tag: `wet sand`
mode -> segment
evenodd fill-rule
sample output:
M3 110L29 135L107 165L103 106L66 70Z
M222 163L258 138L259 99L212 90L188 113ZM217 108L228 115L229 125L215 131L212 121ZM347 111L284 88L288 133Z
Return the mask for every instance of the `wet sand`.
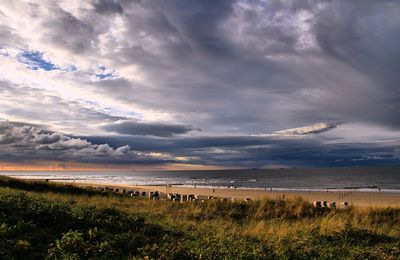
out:
M346 201L355 206L373 206L384 207L389 206L396 207L400 207L400 193L380 192L368 192L354 191L342 198L339 197L339 192L335 190L321 191L269 191L249 189L224 189L201 188L174 186L170 187L162 186L136 186L93 183L71 183L80 186L105 187L112 187L130 190L149 191L158 191L164 193L177 193L185 195L191 194L203 196L212 196L222 198L237 198L239 201L245 198L258 199L262 199L269 198L273 199L280 198L291 198L300 197L311 202L314 201L334 201L338 203Z

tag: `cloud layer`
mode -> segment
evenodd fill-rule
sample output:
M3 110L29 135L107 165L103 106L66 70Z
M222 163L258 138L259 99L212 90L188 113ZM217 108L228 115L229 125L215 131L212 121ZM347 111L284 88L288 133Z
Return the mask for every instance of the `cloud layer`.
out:
M173 124L149 123L143 123L135 121L129 120L125 120L121 121L118 121L114 123L104 125L102 128L106 131L113 132L120 134L131 135L147 135L163 137L169 137L175 135L184 134L189 132L195 130L192 126Z
M393 164L398 162L398 141L400 129L400 94L399 89L400 43L400 2L394 0L372 1L321 0L299 1L244 1L240 0L200 1L143 1L107 0L67 1L37 0L21 1L3 0L0 4L0 119L23 123L14 126L8 135L16 134L25 127L41 130L45 140L59 140L49 144L28 143L35 154L33 159L11 142L2 144L4 155L0 160L45 159L59 160L64 151L77 150L68 159L102 162L136 162L142 159L117 156L119 147L134 146L127 154L144 152L156 154L163 151L164 158L186 158L186 163L231 166L266 166L274 164L311 166L326 165ZM61 149L66 146L84 145L87 138L88 147Z
M109 163L116 164L122 163L135 164L139 163L158 164L167 163L161 160L153 158L146 153L132 150L129 145L122 146L115 149L106 144L94 144L85 139L70 137L58 132L48 133L39 128L32 126L17 126L8 122L0 122L0 153L1 161L6 162L22 162L38 160L44 160L65 161Z

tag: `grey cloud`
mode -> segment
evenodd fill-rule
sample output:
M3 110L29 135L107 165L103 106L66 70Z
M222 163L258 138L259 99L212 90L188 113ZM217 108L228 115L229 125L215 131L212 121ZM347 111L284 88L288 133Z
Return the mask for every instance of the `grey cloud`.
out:
M28 124L43 129L50 130L51 125L61 127L66 131L77 128L83 131L87 131L91 124L96 124L126 119L126 117L116 116L111 115L97 109L92 108L88 103L82 100L68 101L48 91L44 90L17 86L0 80L0 112L11 115L25 121L35 120L46 124ZM11 122L15 125L28 125L25 123ZM21 97L24 97L24 102L21 102Z
M123 11L123 9L121 5L118 1L114 0L93 0L92 4L97 12L103 14L109 14L116 13L121 14Z
M341 1L329 3L321 12L315 26L315 35L320 47L329 55L347 64L369 79L374 89L370 90L366 87L360 89L358 93L350 93L353 89L351 85L334 99L345 99L349 102L342 103L339 111L342 115L349 112L352 119L360 119L396 128L400 128L400 119L396 114L400 107L396 92L400 78L397 69L400 65L400 50L397 43L400 39L400 34L397 29L400 25L400 20L398 15L399 1ZM346 95L355 98L357 94L363 98L363 102L352 102L346 99Z
M94 144L85 139L71 137L60 133L45 133L40 129L30 126L15 126L8 122L0 122L0 161L10 162L32 160L37 161L44 160L67 161L112 163L133 164L137 163L142 164L162 164L170 161L155 158L144 152L137 151L133 150L127 145L119 147L115 149L107 144Z
M140 2L119 2L124 10L121 16L123 29L127 31L124 39L115 39L110 43L108 52L102 56L118 67L134 65L139 67L149 80L145 85L122 78L97 81L93 84L92 91L117 99L128 104L134 103L150 109L163 110L181 115L182 121L198 125L201 129L214 128L209 130L225 132L216 122L224 122L234 128L238 126L247 132L260 132L265 126L261 122L268 120L273 124L282 120L271 117L270 109L276 109L272 105L270 92L276 92L278 87L284 92L291 88L296 79L287 70L286 65L274 62L262 56L269 54L257 52L261 39L257 39L252 46L242 46L243 42L237 42L231 39L237 32L227 30L226 26L235 28L242 24L225 25L226 21L236 14L234 10L239 2L233 1L172 2L168 3L157 1L144 1ZM97 49L88 45L98 46L100 36L109 29L104 23L104 19L88 12L88 16L79 18L60 9L56 5L53 19L60 15L60 21L46 29L46 33L59 36L60 42L55 44L72 52L73 55L80 55L84 50L86 55L95 59L98 54ZM279 34L278 43L289 37L281 37L277 29L270 35L266 34L264 38L273 39L275 33ZM269 29L263 25L251 38ZM207 114L207 116L194 119L193 114ZM252 16L261 19L262 14L257 14ZM296 107L296 102L290 102L291 106ZM245 33L252 27L246 26ZM251 117L255 119L251 122L247 121ZM275 112L273 116L280 117ZM76 84L83 84L80 80Z
M211 148L215 147L222 148L237 147L237 148L250 146L267 145L271 143L271 137L253 136L219 136L183 137L164 138L147 136L84 136L80 138L88 139L90 142L99 143L106 142L115 147L125 145L127 144L143 151L175 152L184 151L185 149L192 150L201 150L205 148Z
M41 144L50 144L57 143L62 139L62 135L58 133L53 133L51 134L43 134L39 136L37 136L36 140L35 138L35 142Z
M371 142L348 143L343 140L326 137L310 136L305 135L296 137L270 135L268 136L230 136L212 137L208 136L198 137L166 138L162 138L139 136L100 136L84 137L93 142L106 142L113 146L119 146L123 144L128 144L143 151L167 153L175 156L188 157L187 163L225 166L258 167L273 165L283 165L297 167L320 167L343 166L394 165L400 163L400 155L398 151L398 141L386 142Z
M202 2L192 1L173 1L169 4L165 2L159 1L157 3L161 5L162 11L169 23L185 40L192 50L203 52L208 55L212 55L218 57L224 57L224 55L229 55L229 43L222 37L218 27L223 20L231 13L233 1L228 0L214 1L207 0Z
M5 120L0 118L0 122L2 121L6 121L15 126L27 126L43 129L49 128L51 126L44 124L36 124L25 122L9 121Z
M208 36L218 43L219 49L224 48L225 58L220 58L216 50L210 47L211 57L204 54L199 58L194 53L199 49L203 51L207 49L207 37L203 37L203 32L191 22L197 19L207 20L207 14L202 18L202 8L196 9L196 3L192 8L185 6L185 14L175 11L182 5L175 6L171 5L163 11L166 16L173 16L175 20L185 20L184 29L174 25L174 20L170 20L170 26L177 31L171 31L194 51L175 60L164 60L168 65L182 71L179 80L188 84L173 84L174 78L164 77L166 68L155 69L144 63L140 63L164 79L163 88L158 89L158 94L179 97L164 104L163 109L191 110L209 113L215 121L234 116L235 104L240 103L242 120L253 114L257 114L259 122L270 121L274 124L278 123L268 111L275 111L279 114L285 108L282 101L280 105L264 105L273 92L277 93L276 97L280 100L288 99L293 109L289 110L290 115L296 115L308 106L290 95L294 92L299 92L311 86L324 94L310 97L309 104L314 104L307 113L315 114L322 110L325 117L339 117L339 120L366 120L377 124L398 125L395 111L399 109L397 100L390 99L394 89L388 86L397 82L397 47L393 43L398 42L398 35L390 33L398 26L398 20L392 10L399 4L392 1L378 4L372 1L367 3L334 1L330 3L306 4L301 6L290 1L286 4L275 1L272 9L267 3L262 12L257 13L251 4L247 10L248 14L240 18L229 8L224 9L223 19L211 19L213 29ZM322 47L322 53L316 48L303 51L297 47L302 41L294 20L299 11L308 11L311 17L309 30L303 33L311 39L316 38L318 47ZM224 34L231 32L224 25L225 21L236 16L238 20L230 25L242 28L240 42L231 38L236 32L234 28L232 35ZM288 59L277 60L259 57L272 55L276 55L277 48L281 48L280 52ZM200 76L202 84L191 79L185 79L182 75L190 75L194 73ZM389 15L388 24L381 24L379 17ZM187 64L185 57L193 63L184 68L180 68L179 63ZM185 34L186 30L197 32L195 37ZM343 61L357 70L353 71L344 65ZM182 100L190 100L194 105L182 103ZM153 94L149 100L160 100ZM170 46L165 57L174 50ZM287 16L283 18L277 15L283 12ZM298 66L311 68L301 71ZM207 100L207 106L202 106L201 102ZM300 61L291 63L291 57ZM288 123L295 118L286 118ZM225 35L224 41L217 39ZM201 48L195 48L191 46L206 46ZM246 92L250 92L251 96L246 97ZM253 39L248 44L245 39ZM272 41L264 46L265 41ZM327 118L319 117L321 121Z
M194 130L199 130L191 126L185 125L174 124L152 123L139 122L130 120L126 120L124 121L117 121L117 122L105 125L102 128L107 131L121 134L130 135L147 135L163 137L171 137L169 136L184 134Z
M60 8L58 5L55 4L50 7L53 14L52 16L46 17L43 21L43 26L45 30L42 35L43 39L47 41L50 40L54 45L71 50L75 53L84 53L90 50L93 46L91 40L95 39L95 35L96 33L94 27L90 24L88 24L74 16L74 15Z
M305 125L318 121L334 120L345 121L366 121L391 127L398 127L399 123L396 113L399 107L396 89L399 78L397 71L399 57L397 28L400 22L396 13L399 3L395 1L297 1L217 1L129 1L104 0L92 2L94 9L85 11L81 16L75 16L54 3L51 7L55 10L52 16L43 18L46 26L43 36L50 36L54 45L70 51L72 55L84 55L94 60L98 57L107 60L116 67L137 66L144 75L145 84L123 78L105 80L89 84L87 80L77 79L79 83L90 85L92 91L128 104L134 103L146 109L161 110L180 115L180 119L188 124L197 124L200 128L221 133L227 131L226 126L241 133L258 133L263 130L274 131L293 125ZM113 29L98 12L118 13L121 20L120 29L125 32L123 38L112 37L105 51L99 52L100 38ZM207 115L193 120L192 114ZM223 126L214 123L223 122ZM268 122L267 130L264 122Z
M58 150L66 150L73 149L78 150L86 148L92 149L93 148L92 144L85 140L72 138L61 136L61 138L57 140L56 138L52 143L51 137L46 140L47 144L42 144L37 147L37 149ZM36 138L39 139L38 142L43 141L43 137L38 136L40 137ZM54 136L55 134L51 135Z
M335 144L317 135L308 134L325 132L335 127L329 124L315 129L291 129L297 126L310 125L316 122L361 122L399 130L400 124L400 107L398 87L400 62L399 1L327 1L321 0L299 1L117 1L99 0L90 2L93 8L75 14L56 4L49 5L54 12L47 17L37 15L36 19L44 25L39 32L44 47L67 50L71 56L93 62L106 62L108 69L116 71L115 78L93 80L88 72L77 71L69 80L90 94L101 95L117 104L132 105L146 111L163 111L177 121L170 125L144 124L87 107L80 102L68 102L47 92L4 83L0 83L0 110L3 115L23 121L32 121L58 126L65 125L65 131L79 135L87 135L90 143L106 143L115 151L124 154L128 146L153 153L158 151L196 158L192 162L225 165L232 163L247 165L289 162L293 165L343 165L357 162L376 163L378 157L385 163L394 163L397 159L391 145L349 144L335 140ZM30 40L9 26L0 26L0 42L25 47ZM297 135L293 140L279 136L272 137L248 136L278 132L287 128L286 134ZM88 148L85 153L99 156L110 147L102 146L95 149ZM41 138L44 146L59 138L51 135ZM24 138L22 134L3 138L3 142L13 143L15 138ZM114 132L117 136L107 137L99 136L103 130ZM72 143L65 142L53 148L68 148ZM203 133L195 132L191 125L201 128ZM18 99L25 96L23 105ZM32 6L32 15L38 9ZM179 135L191 132L192 136Z
M230 39L231 35L222 26L232 15L232 6L235 1L219 2L227 8L216 8L213 3L196 3L192 2L163 4L161 10L148 2L141 2L140 7L125 8L124 18L128 29L127 42L134 42L135 46L126 47L126 42L116 43L115 48L121 51L112 53L112 59L116 64L127 63L133 63L141 67L146 74L151 78L150 87L144 86L137 87L136 82L131 82L130 86L120 85L113 88L101 88L103 92L127 103L134 102L150 108L156 108L181 114L183 119L193 124L192 113L203 113L209 115L200 122L201 129L213 127L214 122L222 122L234 126L240 125L247 131L251 130L259 132L263 128L260 123L253 123L269 120L274 123L279 120L272 117L268 112L274 102L269 102L271 92L282 91L283 96L286 91L292 89L296 79L284 65L262 57L268 52L260 53L256 52L258 45L253 48L244 48L240 42L235 42ZM157 47L155 51L147 47L146 38L150 39ZM291 110L296 108L296 102L291 102L287 109ZM134 91L140 91L141 95L126 95ZM253 122L246 122L247 118L253 117L257 115ZM266 34L264 38L273 39L273 35ZM146 33L146 37L140 37L139 32ZM263 39L258 39L254 44L261 43ZM277 91L278 86L283 89ZM261 19L261 13L257 17ZM276 42L282 42L281 38ZM253 34L258 35L260 31ZM279 117L278 113L273 114ZM265 30L270 30L264 26Z
M171 137L125 136L73 137L59 133L46 133L37 128L30 126L13 126L12 124L2 122L0 126L0 157L2 161L51 160L103 163L134 164L160 164L178 162L173 157L185 157L188 164L199 164L226 166L257 167L272 165L281 165L301 167L309 166L320 167L332 166L379 165L393 165L400 162L400 155L398 151L398 141L366 143L347 143L337 139L330 139L326 137L318 138L314 136L288 137L274 135L266 136L227 136L217 137L213 136L195 137ZM155 158L149 155L152 152L166 154L172 159L165 159ZM135 147L136 151L130 148Z

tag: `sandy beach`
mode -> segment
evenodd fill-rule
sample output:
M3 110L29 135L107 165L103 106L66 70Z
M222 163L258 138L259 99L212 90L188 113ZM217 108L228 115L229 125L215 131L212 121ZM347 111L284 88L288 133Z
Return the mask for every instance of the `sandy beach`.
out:
M400 193L380 192L367 192L355 191L343 197L339 197L339 192L335 190L323 191L278 191L247 189L236 189L200 188L176 186L169 187L163 186L139 186L121 185L98 183L72 183L79 186L104 187L110 187L130 190L151 191L158 191L164 193L194 194L202 196L212 196L222 198L236 198L239 200L246 198L257 199L262 199L269 198L273 199L280 198L291 198L300 197L311 202L319 200L322 201L334 201L338 203L346 201L355 206L363 206L386 207L384 206L400 207Z

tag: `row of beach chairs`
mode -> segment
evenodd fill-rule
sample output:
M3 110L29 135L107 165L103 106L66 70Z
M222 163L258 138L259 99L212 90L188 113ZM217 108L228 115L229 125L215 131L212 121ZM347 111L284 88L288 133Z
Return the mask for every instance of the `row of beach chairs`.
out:
M159 198L163 197L169 200L179 202L189 202L200 201L204 202L206 200L218 200L224 202L230 201L235 202L242 201L246 202L250 202L252 198L243 198L245 199L234 198L207 196L203 196L195 194L188 194L170 193L166 194L155 191L139 191L110 187L97 187L98 190L107 192L105 191L113 192L128 196L135 197L147 197L153 200L161 199ZM338 207L335 201L330 202L326 201L314 201L313 206L317 208L327 208L334 209ZM344 209L348 209L350 206L348 202L340 202L340 208Z
M313 204L314 207L319 208L328 208L333 209L337 208L337 205L335 201L330 202L326 201L314 201ZM350 207L349 202L341 202L340 204L340 208L344 209L348 209Z
M230 201L234 202L235 201L240 201L239 199L235 198L222 198L211 196L203 196L195 194L187 194L189 195L174 193L168 193L167 195L167 199L172 201L185 202L189 202L200 201L204 202L206 200L219 200L223 202ZM247 202L251 201L251 198L245 198L244 201Z
M234 198L207 196L203 196L196 194L188 194L170 193L166 194L155 191L140 191L130 190L119 188L102 186L95 189L106 192L112 192L133 197L147 197L154 200L162 198L162 197L172 201L183 202L205 201L206 200L218 200L224 202L230 201L235 202L243 201L245 202L249 202L253 199L249 198ZM89 186L85 188L94 188Z
M98 187L97 189L101 191L108 192L106 191L118 193L120 194L129 196L134 197L147 197L151 199L159 199L161 194L157 191L150 191L152 192L144 191L139 191L123 189L119 188L107 187Z

